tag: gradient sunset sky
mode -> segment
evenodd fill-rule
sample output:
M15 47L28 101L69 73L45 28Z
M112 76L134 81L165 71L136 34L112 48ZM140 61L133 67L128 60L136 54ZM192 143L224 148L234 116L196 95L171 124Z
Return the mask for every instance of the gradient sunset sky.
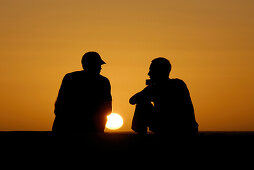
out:
M0 112L0 130L50 130L54 119L54 105L63 76L69 72L81 70L81 56L88 51L97 51L107 64L103 65L101 74L109 78L111 83L113 100L113 112L121 114L125 123L119 131L131 131L131 124L134 108L127 102L131 96L145 87L145 81L151 60L160 56L165 57L171 61L172 69L171 78L179 78L185 81L189 89L194 106L196 117L200 130L237 131L244 130L254 130L254 0L132 0L0 0Z

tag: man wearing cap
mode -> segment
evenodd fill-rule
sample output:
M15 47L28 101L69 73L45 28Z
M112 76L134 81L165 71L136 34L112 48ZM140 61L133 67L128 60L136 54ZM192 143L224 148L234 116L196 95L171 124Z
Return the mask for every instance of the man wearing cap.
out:
M97 52L88 52L83 55L81 62L83 67L83 71L78 71L66 74L63 79L58 95L57 99L55 103L55 118L52 129L53 132L104 132L106 121L106 116L111 113L112 109L111 86L108 79L100 74L101 69L101 65L105 64L105 63Z

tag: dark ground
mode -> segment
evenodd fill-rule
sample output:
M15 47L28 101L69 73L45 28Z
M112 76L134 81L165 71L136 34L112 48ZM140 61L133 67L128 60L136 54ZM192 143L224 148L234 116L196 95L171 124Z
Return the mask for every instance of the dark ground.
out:
M50 163L55 163L59 166L63 167L68 164L73 165L73 160L78 164L85 164L95 162L94 166L100 166L103 161L113 164L116 160L120 160L124 162L124 166L132 165L133 162L148 166L154 162L161 161L168 165L177 163L180 166L202 165L199 163L206 163L206 167L211 166L218 161L227 164L233 165L238 163L242 160L247 161L242 165L246 165L249 159L253 161L254 141L254 132L201 132L195 137L172 136L169 134L165 136L158 136L154 134L148 134L143 136L132 133L116 133L94 134L65 134L61 136L56 136L47 131L12 131L8 132L0 132L0 142L1 154L5 161L11 161L10 166L16 165L17 160L22 160L21 164L32 162L42 165Z
M198 150L207 149L207 150L214 149L242 149L247 147L249 149L254 148L254 132L199 132L198 136L194 137L188 137L180 135L178 136L172 136L169 134L163 136L159 136L154 134L140 135L131 132L121 133L88 134L77 133L75 134L66 134L59 136L55 135L51 132L47 131L9 131L7 132L0 132L0 143L2 147L11 149L16 148L23 148L28 150L39 149L56 149L59 147L72 150L77 147L81 150L96 152L124 152L151 151L157 151L161 149L179 150L184 149L194 149Z

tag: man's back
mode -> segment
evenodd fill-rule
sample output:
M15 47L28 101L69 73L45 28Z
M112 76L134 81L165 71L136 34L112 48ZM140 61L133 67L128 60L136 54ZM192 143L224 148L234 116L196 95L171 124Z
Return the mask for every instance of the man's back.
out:
M192 103L188 89L183 81L179 79L169 79L162 83L155 86L151 90L152 101L154 102L154 112L152 120L152 125L151 129L158 132L168 131L177 132L181 131L185 132L192 129L197 126L196 119L195 121L194 111Z
M105 108L105 103L112 100L110 91L111 89L109 81L106 77L101 76L100 74L96 75L91 75L84 71L79 71L66 74L63 80L55 105L55 110L56 120L53 127L54 130L54 125L57 130L72 131L103 131L105 126L106 120L107 108Z

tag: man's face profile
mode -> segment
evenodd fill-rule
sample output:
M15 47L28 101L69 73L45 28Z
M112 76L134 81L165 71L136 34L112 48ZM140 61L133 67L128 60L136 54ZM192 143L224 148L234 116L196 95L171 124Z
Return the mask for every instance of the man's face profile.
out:
M159 66L153 63L151 63L148 74L151 80L155 80L159 79L161 75L160 74L160 69L157 67Z

